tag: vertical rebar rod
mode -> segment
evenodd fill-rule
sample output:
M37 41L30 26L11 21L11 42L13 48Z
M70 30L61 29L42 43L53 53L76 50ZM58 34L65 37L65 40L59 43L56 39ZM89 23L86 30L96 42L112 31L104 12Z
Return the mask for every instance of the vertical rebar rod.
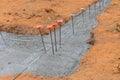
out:
M56 34L56 29L54 27L54 33L55 45L55 50L57 53L57 45Z
M105 6L105 0L103 0L103 6Z
M101 10L101 1L99 1L99 10Z
M63 23L63 20L57 20L57 22L59 25L59 46L61 49L61 41L62 43L61 36L61 27Z
M95 16L97 12L96 11L96 2L94 5L95 14Z
M103 7L104 5L104 1L102 0L101 3Z
M6 42L1 32L0 33L1 37L6 47L8 47Z
M51 40L52 52L54 56L54 46L52 37L52 33L50 29L50 36Z
M41 38L44 50L44 51L47 55L47 52L44 41L41 30L39 30L39 31Z
M83 23L83 27L84 25L84 11L82 11Z
M73 36L75 32L74 31L74 27L73 16L71 21L73 21L71 23L73 32Z
M89 5L89 17L90 19L91 11L91 7Z
M61 26L60 24L59 31L59 43L61 49Z

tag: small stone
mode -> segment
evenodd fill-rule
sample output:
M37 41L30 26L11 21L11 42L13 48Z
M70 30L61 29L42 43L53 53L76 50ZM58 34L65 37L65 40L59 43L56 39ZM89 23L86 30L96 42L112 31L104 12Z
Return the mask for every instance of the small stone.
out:
M95 40L96 39L92 38L88 40L87 43L93 45L95 44Z
M11 64L11 62L8 62L8 64Z

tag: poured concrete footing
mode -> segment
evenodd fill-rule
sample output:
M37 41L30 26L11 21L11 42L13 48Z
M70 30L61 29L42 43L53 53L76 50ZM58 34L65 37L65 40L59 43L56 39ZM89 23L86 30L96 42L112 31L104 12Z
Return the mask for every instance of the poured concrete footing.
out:
M83 55L85 55L85 54L91 46L85 42L91 37L90 33L92 30L92 29L96 27L98 23L96 20L96 16L103 12L106 7L110 2L110 0L106 0L103 7L103 4L100 9L99 4L100 3L105 0L101 0L101 2L98 2L96 5L96 10L94 9L94 5L91 6L91 13L89 17L89 9L85 9L87 10L84 12L85 17L84 18L85 21L83 25L83 20L82 15L79 14L75 16L73 20L75 32L74 36L72 32L71 20L63 26L62 27L62 44L60 49L59 42L59 30L55 31L57 32L57 43L58 51L53 55L50 42L50 36L44 36L45 46L47 50L47 55L44 51L40 37L41 36L31 36L27 35L27 36L22 35L18 35L2 32L1 32L5 40L5 44L4 42L2 38L0 38L0 65L0 76L12 74L27 73L32 73L48 77L59 77L71 75L72 73L76 71L76 70L79 66L80 60ZM53 36L53 41L54 39L54 34Z

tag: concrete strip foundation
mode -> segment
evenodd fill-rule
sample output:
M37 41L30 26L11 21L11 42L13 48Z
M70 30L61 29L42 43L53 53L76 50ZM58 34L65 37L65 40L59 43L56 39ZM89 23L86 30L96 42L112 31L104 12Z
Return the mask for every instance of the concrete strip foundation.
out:
M4 42L1 36L0 39L0 76L12 74L27 73L32 73L43 76L50 77L59 77L68 76L75 72L76 70L79 66L81 57L86 53L91 46L85 42L89 39L90 39L90 33L92 30L92 29L96 27L98 23L96 20L96 16L103 12L106 7L110 2L112 0L100 0L96 5L96 10L94 9L94 5L91 6L91 13L89 18L89 9L86 9L85 13L84 11L84 25L83 22L82 16L81 14L77 14L74 18L73 20L75 32L74 36L72 32L71 20L63 26L62 27L62 46L63 47L59 48L59 30L55 31L57 32L57 42L58 50L53 56L50 41L50 36L44 36L45 44L47 50L47 54L45 54L40 37L41 36L34 36L26 35L28 36L23 35L19 35L2 32L1 32L3 37L5 40ZM99 4L101 4L101 8L100 9ZM104 6L103 4L104 1ZM6 46L5 44L6 42Z

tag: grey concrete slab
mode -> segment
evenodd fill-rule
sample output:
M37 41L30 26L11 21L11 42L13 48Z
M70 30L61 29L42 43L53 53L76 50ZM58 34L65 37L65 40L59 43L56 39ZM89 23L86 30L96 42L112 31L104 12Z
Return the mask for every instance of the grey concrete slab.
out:
M96 20L96 18L99 14L103 12L110 2L112 0L103 0L99 0L101 1L96 4L96 10L95 12L94 5L91 6L91 13L89 18L89 12L87 8L85 12L84 13L85 17L84 18L85 21L83 26L83 19L81 15L79 14L76 15L73 20L75 32L74 36L72 32L71 19L69 22L62 26L62 34L61 39L62 37L62 44L60 49L59 42L59 30L55 30L57 31L57 41L58 51L53 55L51 47L50 39L50 35L44 36L45 46L47 50L47 54L45 54L40 36L23 35L19 35L3 32L2 33L4 40L0 36L0 76L11 74L17 74L26 72L33 73L44 76L49 77L55 77L55 76L59 77L66 76L70 75L75 72L78 67L79 66L81 57L86 53L91 46L92 45L86 44L86 42L90 37L90 33L92 30L92 29L96 27L98 23ZM101 6L101 8L99 8L99 3ZM6 46L5 44L4 42L6 42ZM103 4L104 1L104 6Z

